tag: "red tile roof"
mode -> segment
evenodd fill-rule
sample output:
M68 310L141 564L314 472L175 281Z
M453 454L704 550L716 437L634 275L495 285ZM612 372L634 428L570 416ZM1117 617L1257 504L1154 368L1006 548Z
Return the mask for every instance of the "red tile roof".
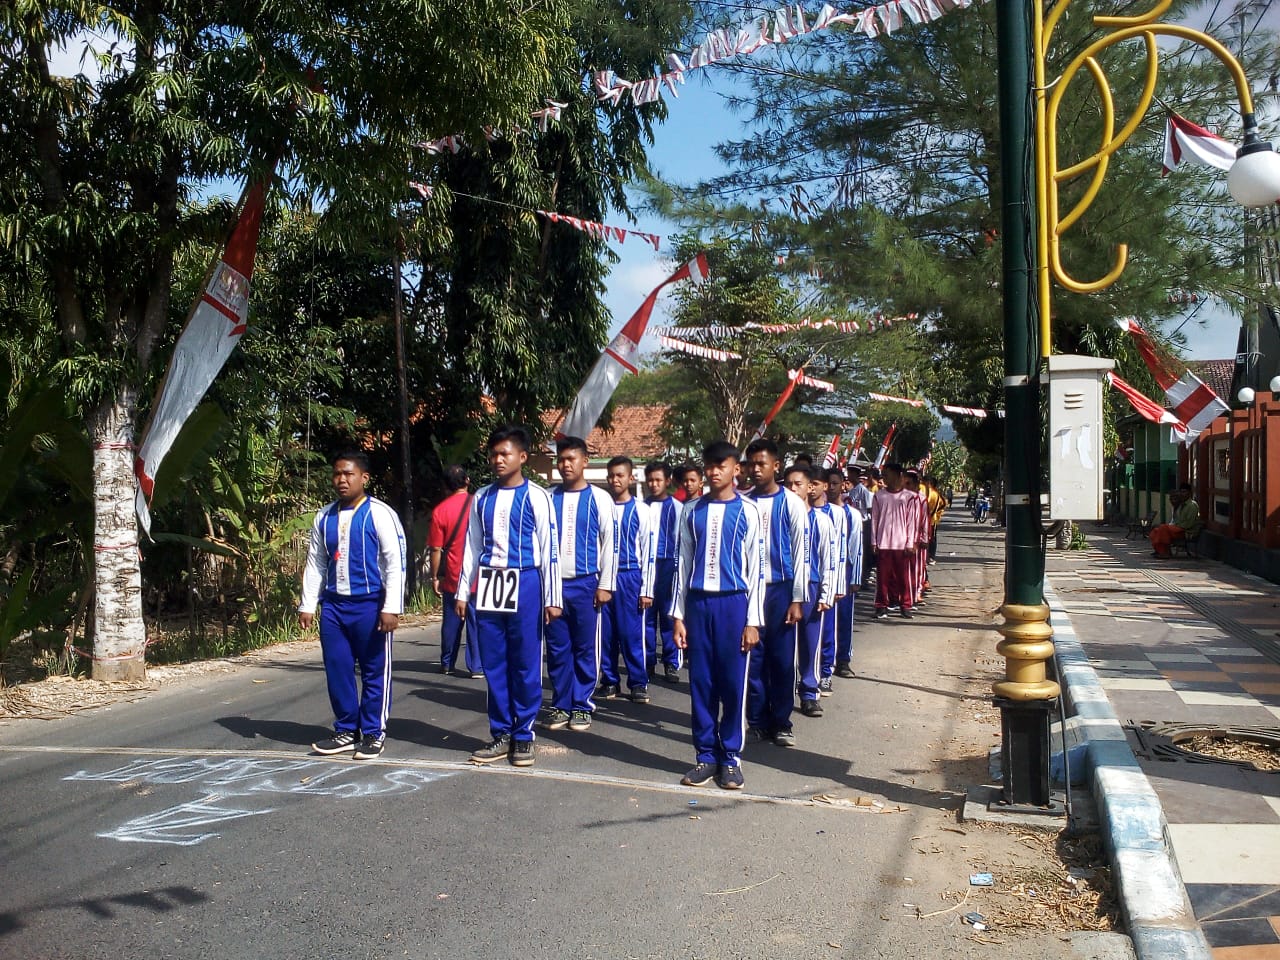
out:
M658 434L658 430L670 406L665 404L631 405L615 407L612 416L611 428L607 431L597 426L585 440L593 457L608 457L624 455L645 460L662 456L666 451L666 444ZM542 417L544 423L549 429L560 418L562 410L546 411Z
M1235 366L1235 359L1198 360L1188 361L1187 365L1191 372L1200 378L1221 398L1229 401L1231 387Z

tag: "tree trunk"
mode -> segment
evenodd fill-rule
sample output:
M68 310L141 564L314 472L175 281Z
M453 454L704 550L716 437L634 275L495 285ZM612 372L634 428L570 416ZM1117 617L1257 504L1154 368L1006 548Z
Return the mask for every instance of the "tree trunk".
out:
M90 432L93 445L94 541L94 625L92 677L96 680L142 680L145 676L145 628L142 613L137 524L134 513L133 439L137 397L135 388L127 384L119 389L114 400L106 401L91 418Z

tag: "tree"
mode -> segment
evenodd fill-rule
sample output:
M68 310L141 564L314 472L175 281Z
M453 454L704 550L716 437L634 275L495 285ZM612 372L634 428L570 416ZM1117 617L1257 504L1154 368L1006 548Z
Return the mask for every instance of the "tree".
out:
M158 370L156 347L168 321L176 254L191 238L210 237L227 212L193 207L188 201L199 185L222 178L253 179L266 175L283 151L286 182L299 193L323 197L329 217L353 230L367 216L369 196L399 197L415 140L462 131L479 140L482 123L514 127L545 94L568 41L565 5L550 1L512 17L509 6L489 0L450 5L392 0L356 5L337 0L307 5L177 3L113 5L19 0L0 9L5 39L0 57L0 160L8 174L0 199L0 236L6 276L22 275L45 292L54 307L58 375L83 412L94 449L95 678L128 679L142 676L144 638L130 454L140 396ZM112 42L95 60L100 76L56 77L50 67L51 52L101 33Z
M831 30L779 48L780 64L744 62L741 69L750 74L750 94L733 98L752 126L751 135L720 147L733 172L677 195L684 205L710 222L761 220L756 203L782 201L789 212L769 215L760 226L801 265L817 265L833 302L926 315L932 326L924 362L913 369L923 393L940 401L995 409L1001 400L1000 328L999 137L996 108L994 6L978 5L872 43L853 30ZM1104 191L1080 224L1064 236L1064 261L1075 276L1091 279L1106 272L1115 242L1130 244L1130 266L1116 285L1089 298L1055 291L1053 326L1056 352L1076 352L1118 315L1164 318L1179 310L1169 299L1171 277L1180 288L1224 295L1238 303L1254 289L1244 270L1237 220L1219 182L1182 173L1161 181L1156 167L1164 117L1152 114L1125 148L1112 155ZM1171 47L1161 52L1161 95L1185 114L1212 122L1226 118L1233 91L1222 67L1188 47ZM1064 167L1096 150L1102 133L1097 89L1084 78L1070 87L1061 114L1059 154ZM1113 87L1119 118L1134 101L1143 76L1140 43L1112 47L1098 59ZM1055 77L1091 34L1093 9L1077 4L1059 26L1048 74ZM956 420L959 436L975 453L999 448L999 433L990 424ZM1146 10L1143 3L1121 2L1105 12L1121 15ZM1255 65L1267 38L1253 38L1245 60ZM1065 191L1062 209L1069 210L1084 187L1078 182ZM825 191L838 199L826 207L804 199ZM1176 19L1191 7L1182 1L1169 14Z

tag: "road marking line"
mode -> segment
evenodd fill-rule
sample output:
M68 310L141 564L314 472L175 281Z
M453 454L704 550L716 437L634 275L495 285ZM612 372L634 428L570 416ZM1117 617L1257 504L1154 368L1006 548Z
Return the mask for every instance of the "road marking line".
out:
M388 766L475 773L489 775L528 777L591 785L610 786L635 790L683 795L691 798L712 797L724 800L808 807L855 813L893 812L897 806L874 807L816 802L811 799L694 787L599 774L580 773L539 768L482 767L467 761L446 761L417 758L382 758L358 761L304 754L309 759L359 767ZM0 745L0 754L11 753L155 757L237 757L298 759L300 755L297 751L200 748L90 747L32 745Z

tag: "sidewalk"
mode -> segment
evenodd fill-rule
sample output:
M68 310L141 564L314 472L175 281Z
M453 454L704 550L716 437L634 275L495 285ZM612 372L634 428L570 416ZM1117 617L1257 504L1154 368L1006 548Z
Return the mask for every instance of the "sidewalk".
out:
M1085 529L1091 548L1085 551L1049 551L1046 577L1093 666L1138 761L1163 806L1170 841L1197 920L1217 960L1280 960L1280 777L1243 763L1191 755L1174 743L1193 730L1235 731L1280 738L1280 587L1220 563L1199 559L1154 560L1147 540L1125 540L1122 531L1088 525Z

